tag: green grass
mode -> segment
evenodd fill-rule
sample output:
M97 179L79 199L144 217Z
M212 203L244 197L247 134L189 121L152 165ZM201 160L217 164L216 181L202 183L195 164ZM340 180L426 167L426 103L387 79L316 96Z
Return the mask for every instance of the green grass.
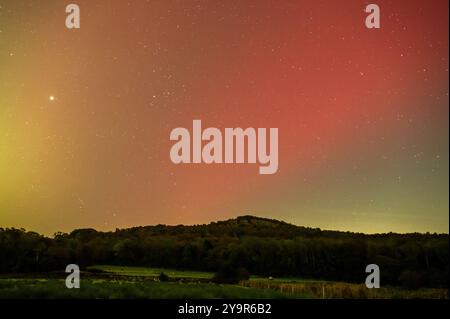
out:
M105 265L97 265L86 268L89 270L99 270L103 272L112 273L117 275L128 276L158 277L162 271L171 278L176 279L186 278L189 279L212 279L214 274L208 272L190 271L186 271L170 269L155 268L139 267L117 266Z
M242 299L314 298L374 299L383 298L449 298L448 289L431 289L409 290L393 287L383 287L379 289L368 289L362 284L305 279L300 277L268 278L253 276L248 281L244 281L237 285L220 285L209 282L214 274L209 272L187 271L170 269L118 266L99 265L90 267L81 273L81 289L66 289L64 278L66 274L61 272L44 274L17 274L15 278L0 276L0 298L96 298L107 299L114 298L165 299L224 298ZM158 277L162 271L170 277L170 282L159 282Z
M122 266L104 265L95 265L87 268L87 270L99 270L103 272L119 275L128 276L137 276L157 278L162 271L171 278L174 279L204 279L208 280L213 278L214 273L210 272L190 271L163 268L141 267ZM317 283L328 282L323 280L311 279L299 277L275 277L270 280L273 282L285 283L298 282L312 282ZM267 277L255 276L251 276L249 280L267 280Z
M145 299L193 299L197 298L216 299L220 298L227 299L265 299L300 298L305 297L299 294L295 295L287 294L268 289L249 288L235 285L220 285L209 283L149 282L132 282L124 280L104 280L86 279L81 281L81 287L78 289L70 289L66 288L64 280L60 279L0 279L0 298L41 298L70 299L74 298L103 299L126 299L130 298Z

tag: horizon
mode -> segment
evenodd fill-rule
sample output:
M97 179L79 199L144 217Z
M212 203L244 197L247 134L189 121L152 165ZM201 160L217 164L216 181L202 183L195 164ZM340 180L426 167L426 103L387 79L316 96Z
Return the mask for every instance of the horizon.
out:
M200 226L207 226L216 223L221 223L236 220L240 218L251 218L268 221L269 222L278 222L301 228L312 229L316 229L327 232L334 232L369 235L385 235L389 234L404 235L416 234L425 235L429 234L432 235L450 235L449 232L434 232L426 231L422 232L418 231L410 232L395 232L391 231L385 232L376 232L372 233L338 229L332 229L310 226L296 224L282 220L254 215L237 215L239 216L220 220L213 220L209 222L189 224L167 224L161 223L142 225L134 225L119 228L109 229L99 229L91 227L85 227L75 228L71 230L63 231L57 231L50 233L44 233L20 227L7 227L0 225L0 229L23 229L27 232L35 232L45 237L54 238L56 234L62 233L63 234L71 234L73 231L90 229L102 233L113 233L117 231L121 231L136 228L140 228L160 226L171 227L183 226L187 227Z

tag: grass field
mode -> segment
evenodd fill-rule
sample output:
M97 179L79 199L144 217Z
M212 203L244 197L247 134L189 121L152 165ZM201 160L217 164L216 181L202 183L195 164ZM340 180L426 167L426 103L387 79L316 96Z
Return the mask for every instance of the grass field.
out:
M119 275L128 276L158 277L162 272L169 276L171 278L178 279L182 278L189 279L212 279L214 274L209 272L189 271L185 271L170 269L155 268L137 267L125 267L121 266L101 265L95 265L97 266L88 267L88 270L94 271L98 270L102 272L111 273Z
M378 289L369 289L363 284L354 284L342 282L312 281L287 281L283 280L275 281L264 279L254 279L240 283L244 286L263 289L271 289L282 293L286 293L294 295L301 295L316 299L449 299L449 293L447 289L435 289L429 288L414 290L403 289L396 287L382 287Z
M190 279L211 280L215 273L209 272L191 271L159 268L141 267L129 267L109 265L96 265L86 268L89 270L119 275L130 276L157 277L163 272L171 278L174 279ZM280 278L274 277L276 278L271 278L271 282L280 283L304 282L317 283L322 283L328 281L297 277L286 277ZM256 281L269 279L259 276L251 276L250 281L256 280Z
M221 285L210 282L213 274L208 272L186 271L170 269L98 265L89 268L81 273L81 289L67 289L65 285L65 273L34 274L0 277L0 298L151 298L158 299L167 298L172 299L185 298L189 299L200 298L210 298L239 299L248 298L252 299L283 298L350 298L355 299L378 298L418 298L449 299L449 294L447 289L430 289L408 290L392 287L383 287L379 289L368 289L363 285L296 278L263 278L254 276L238 285ZM160 282L158 278L162 271L169 276L169 282Z
M0 279L0 298L72 298L113 299L117 298L124 299L128 298L147 299L210 299L214 298L235 299L266 299L275 298L279 299L292 298L300 298L305 297L299 294L294 295L279 292L274 290L251 288L234 285L219 285L211 283L193 283L165 282L140 281L92 279L86 279L81 282L80 289L67 289L63 279Z

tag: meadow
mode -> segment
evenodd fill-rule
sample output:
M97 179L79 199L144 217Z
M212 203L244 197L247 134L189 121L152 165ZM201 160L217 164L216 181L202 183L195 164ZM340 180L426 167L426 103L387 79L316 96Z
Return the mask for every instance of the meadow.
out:
M158 268L142 267L128 267L109 265L97 265L95 266L87 267L88 271L128 276L156 277L163 273L174 279L205 279L209 280L213 278L214 273L210 272L190 271L184 271L173 269Z
M285 294L275 291L231 285L222 285L203 283L153 282L149 281L145 282L111 279L112 280L96 279L89 279L83 280L80 289L66 289L64 279L0 279L0 298L57 298L70 299L74 298L91 299L126 299L130 298L137 299L215 299L219 298L228 299L235 299L239 298L252 299L262 299L303 297Z
M142 299L212 299L277 299L326 298L349 299L419 298L448 299L448 289L425 289L411 290L393 287L385 287L378 289L368 289L364 285L298 278L265 278L254 276L247 280L234 285L226 284L218 284L211 282L213 274L208 272L186 271L171 269L100 265L90 267L81 273L81 289L69 289L65 287L64 273L34 274L0 277L0 298L58 298L119 299L135 298ZM167 281L162 282L158 279L161 273L167 274Z

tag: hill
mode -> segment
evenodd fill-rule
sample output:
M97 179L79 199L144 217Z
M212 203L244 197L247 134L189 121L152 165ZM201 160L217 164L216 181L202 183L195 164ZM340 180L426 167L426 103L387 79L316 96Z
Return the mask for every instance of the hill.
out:
M241 216L234 219L190 226L181 225L173 226L161 225L136 227L108 232L99 232L93 229L77 229L68 234L60 233L53 238L44 237L36 233L13 229L0 229L0 273L21 272L38 272L64 269L67 264L75 263L83 267L98 264L157 267L216 272L224 266L243 269L251 274L267 276L296 276L353 282L364 282L366 265L374 263L380 266L384 284L399 285L411 287L447 287L449 263L449 234L367 234L323 230L298 226L281 221L251 216Z

